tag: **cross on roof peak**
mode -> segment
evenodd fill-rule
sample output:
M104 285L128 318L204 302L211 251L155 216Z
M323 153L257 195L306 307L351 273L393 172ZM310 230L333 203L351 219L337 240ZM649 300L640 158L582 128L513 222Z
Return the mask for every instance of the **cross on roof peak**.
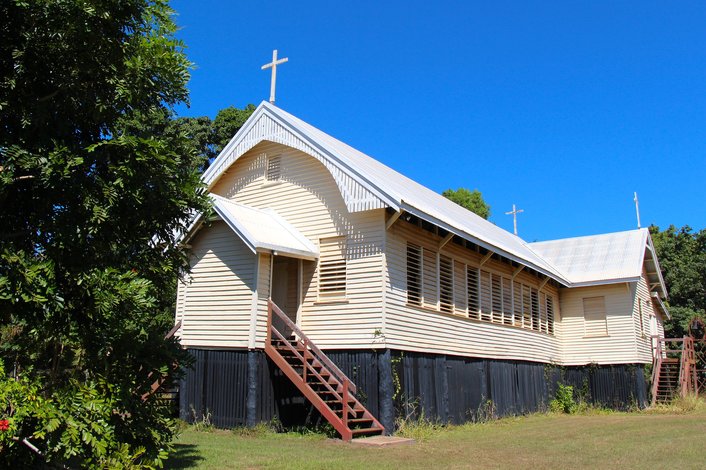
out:
M512 206L512 211L506 212L504 213L507 215L513 215L513 219L514 233L516 235L518 235L517 224L517 214L524 212L524 210L522 209L516 209L516 205L514 203Z
M271 89L269 102L274 104L275 100L276 73L277 65L287 62L289 58L283 58L278 60L277 56L278 52L275 48L273 51L272 62L269 63L262 66L261 69L264 70L268 68L272 68L271 79Z

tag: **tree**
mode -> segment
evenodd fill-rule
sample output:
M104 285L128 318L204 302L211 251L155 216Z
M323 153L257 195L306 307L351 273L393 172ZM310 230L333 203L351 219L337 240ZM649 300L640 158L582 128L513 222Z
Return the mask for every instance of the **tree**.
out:
M481 193L476 188L472 191L465 188L460 188L456 190L448 189L441 194L446 198L467 209L487 220L491 215L490 207L484 200Z
M7 0L0 7L0 118L0 368L0 419L9 419L9 430L0 432L0 460L11 466L34 465L36 456L19 442L25 437L36 445L48 461L74 468L155 465L164 457L174 429L163 408L155 398L141 399L157 375L167 372L175 362L188 360L174 342L162 338L173 322L173 295L177 276L187 268L185 251L174 242L186 229L192 212L209 210L198 172L204 160L183 132L160 132L172 126L173 105L186 101L189 64L181 43L174 38L175 27L166 0L72 0L33 2Z
M256 108L253 104L248 104L243 110L232 106L219 111L213 121L208 116L198 117L181 117L172 121L165 131L171 135L183 133L188 137L196 152L201 155L204 160L204 167L208 165L222 150L250 116Z
M665 282L669 293L669 310L672 318L664 324L667 336L680 337L687 333L688 325L692 318L697 317L706 318L706 229L695 233L689 225L678 229L672 226L663 231L656 226L651 226L650 230L656 252L662 268Z

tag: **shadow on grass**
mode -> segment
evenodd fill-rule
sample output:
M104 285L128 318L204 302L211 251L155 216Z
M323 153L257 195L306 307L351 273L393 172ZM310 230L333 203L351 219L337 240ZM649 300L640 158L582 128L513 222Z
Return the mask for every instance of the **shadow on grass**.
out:
M201 455L196 445L190 444L175 444L174 450L165 463L165 469L183 469L194 468L205 459Z

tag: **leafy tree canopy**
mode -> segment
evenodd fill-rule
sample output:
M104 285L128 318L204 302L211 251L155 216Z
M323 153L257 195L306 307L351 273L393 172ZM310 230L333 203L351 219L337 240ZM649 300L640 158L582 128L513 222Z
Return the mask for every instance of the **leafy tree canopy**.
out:
M490 217L491 213L490 207L484 200L481 193L477 189L471 190L464 188L460 188L456 190L450 189L445 190L442 194L446 198L471 211L487 220Z
M177 235L185 230L191 212L209 210L198 172L209 154L195 147L187 132L160 132L173 127L172 106L186 101L190 65L175 34L172 12L165 0L83 0L37 1L9 0L0 3L0 151L0 397L0 419L9 419L9 429L0 435L0 459L9 467L35 464L36 456L20 443L25 437L39 448L45 461L77 468L160 464L173 431L164 409L154 399L140 400L158 374L168 371L175 360L186 361L176 344L162 338L173 322L172 304L176 278L187 267L185 253L175 243Z
M678 228L671 226L662 232L657 226L651 226L650 230L656 252L662 268L669 295L669 308L672 319L665 324L666 336L680 337L686 334L690 320L696 316L706 318L706 229L696 232L689 226Z
M188 137L196 152L203 157L207 164L215 158L256 109L253 104L248 104L243 110L232 106L219 111L213 120L206 116L200 117L181 117L171 121L165 132L169 134L182 133Z

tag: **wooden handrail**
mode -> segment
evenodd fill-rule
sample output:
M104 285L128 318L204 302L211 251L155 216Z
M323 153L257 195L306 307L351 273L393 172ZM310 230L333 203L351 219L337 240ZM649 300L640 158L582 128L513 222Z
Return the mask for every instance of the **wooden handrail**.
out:
M179 320L165 336L164 339L166 340L172 338L176 333L182 325L182 320Z
M296 324L290 320L286 314L270 299L268 299L268 317L267 344L271 344L271 331L273 327L272 320L272 313L276 314L278 318L298 336L299 340L305 344L311 351L315 359L319 360L323 364L331 371L342 384L346 382L349 390L354 394L358 391L355 384L310 340Z

